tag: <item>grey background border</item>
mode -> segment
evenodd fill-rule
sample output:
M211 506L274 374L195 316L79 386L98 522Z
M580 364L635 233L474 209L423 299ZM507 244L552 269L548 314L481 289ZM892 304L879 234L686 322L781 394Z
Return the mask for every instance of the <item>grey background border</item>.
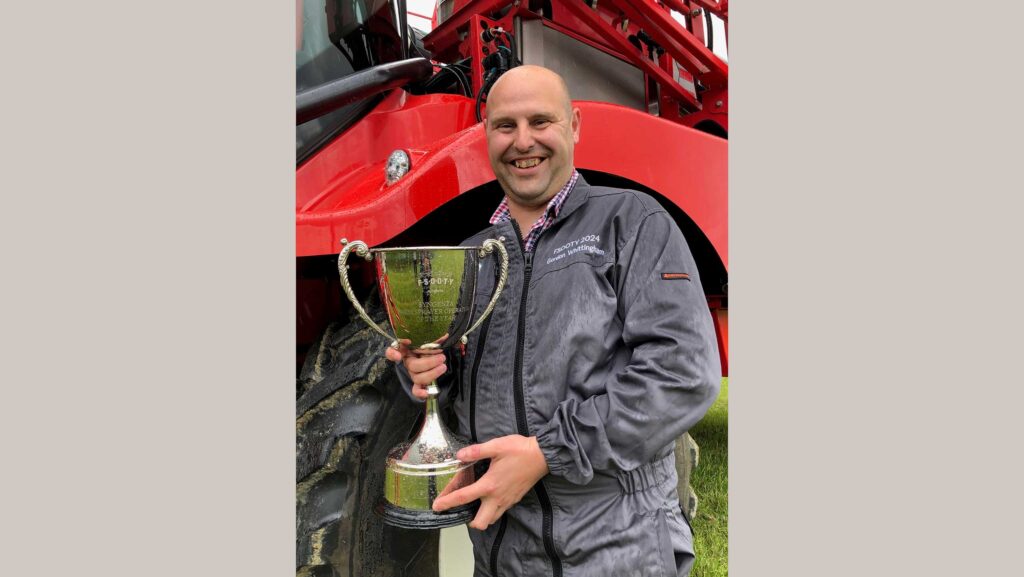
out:
M4 532L0 574L290 575L294 569L293 470L293 17L291 5L191 2L159 7L125 2L7 7L0 36L5 72L3 155L3 391L0 420L5 482L0 497ZM1019 164L1021 121L1016 32L1020 7L924 2L862 5L737 3L732 6L731 190L730 567L733 575L1005 575L1016 566L1020 515L1018 331L1021 316Z
M955 3L905 2L864 5L805 2L785 3L738 2L732 5L730 104L731 357L730 362L730 568L732 576L1005 575L1019 573L1020 449L1019 327L1021 318L1020 176L1021 89L1010 54L1021 54L1013 24L1021 22L1019 4L1011 15L1007 2L983 11Z

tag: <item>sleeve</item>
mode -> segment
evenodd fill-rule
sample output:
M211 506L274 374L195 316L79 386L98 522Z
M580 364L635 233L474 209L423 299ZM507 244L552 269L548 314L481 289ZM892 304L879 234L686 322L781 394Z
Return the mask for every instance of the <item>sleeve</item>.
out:
M582 400L568 399L559 404L551 420L537 430L536 436L551 473L577 484L587 484L596 470L631 470L654 459L659 452L699 421L717 397L722 373L713 324L692 256L678 227L665 212L656 212L645 217L634 236L621 247L615 266L618 312L623 322L622 342L630 351L629 361L622 369L608 377L604 393Z

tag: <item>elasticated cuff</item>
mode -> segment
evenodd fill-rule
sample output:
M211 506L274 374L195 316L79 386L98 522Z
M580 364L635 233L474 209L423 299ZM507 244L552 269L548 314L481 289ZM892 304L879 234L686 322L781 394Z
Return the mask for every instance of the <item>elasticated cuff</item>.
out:
M592 471L587 466L587 472L583 472L582 463L578 462L573 451L563 443L560 428L557 423L548 423L537 432L535 436L542 453L547 463L550 474L564 478L573 484L584 485L590 482L593 476Z

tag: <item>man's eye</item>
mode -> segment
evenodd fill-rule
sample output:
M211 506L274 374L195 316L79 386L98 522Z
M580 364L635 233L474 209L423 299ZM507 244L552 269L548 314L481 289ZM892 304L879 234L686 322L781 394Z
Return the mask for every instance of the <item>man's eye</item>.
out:
M532 124L536 127L540 127L545 126L551 122L547 120L535 120Z

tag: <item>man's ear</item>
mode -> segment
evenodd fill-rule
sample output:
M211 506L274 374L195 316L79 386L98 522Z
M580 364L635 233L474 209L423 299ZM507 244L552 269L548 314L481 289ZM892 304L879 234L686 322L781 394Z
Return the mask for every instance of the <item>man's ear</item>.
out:
M580 129L581 121L581 112L579 108L573 108L572 112L571 123L573 134L574 144L579 142Z

